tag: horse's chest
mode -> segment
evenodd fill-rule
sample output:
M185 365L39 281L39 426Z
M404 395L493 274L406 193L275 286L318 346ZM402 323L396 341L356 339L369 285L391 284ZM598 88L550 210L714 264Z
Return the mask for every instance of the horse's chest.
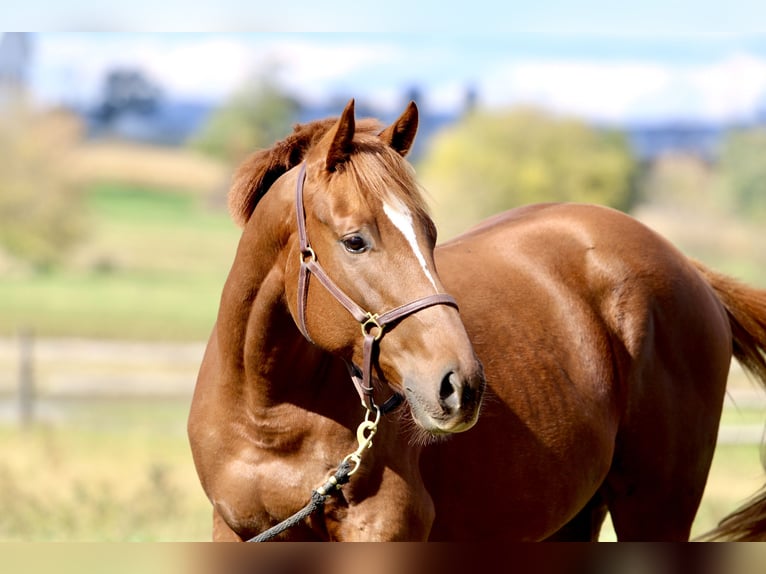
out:
M283 429L265 425L252 429L248 434L249 441L249 446L262 455L267 458L273 455L277 455L288 456L301 450L305 442L306 434L302 432L289 431L287 432Z
M272 425L253 425L245 432L239 431L238 445L218 469L218 479L211 497L230 525L237 531L263 530L275 520L280 520L296 511L309 500L312 490L323 483L342 457L322 441L315 440L316 429L286 432Z

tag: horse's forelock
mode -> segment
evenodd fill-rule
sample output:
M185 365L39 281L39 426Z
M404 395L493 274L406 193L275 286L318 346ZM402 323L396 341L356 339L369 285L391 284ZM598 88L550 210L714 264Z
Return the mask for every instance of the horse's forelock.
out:
M420 187L415 180L414 171L408 163L402 159L400 154L377 138L361 137L357 143L357 152L350 157L348 164L344 170L353 181L360 192L368 196L376 197L383 202L392 197L396 198L416 216L428 216L428 208Z

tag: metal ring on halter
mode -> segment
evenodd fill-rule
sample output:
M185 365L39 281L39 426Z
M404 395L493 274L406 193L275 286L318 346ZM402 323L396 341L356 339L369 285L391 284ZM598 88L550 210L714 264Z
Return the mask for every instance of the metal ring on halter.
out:
M317 261L317 257L314 251L311 246L306 246L304 250L300 252L301 262L306 263L307 261L311 261L315 262Z
M367 319L361 325L361 329L363 336L372 335L375 341L378 341L383 336L384 326L379 323L379 315L368 312L366 315ZM371 330L377 328L377 333L373 334Z

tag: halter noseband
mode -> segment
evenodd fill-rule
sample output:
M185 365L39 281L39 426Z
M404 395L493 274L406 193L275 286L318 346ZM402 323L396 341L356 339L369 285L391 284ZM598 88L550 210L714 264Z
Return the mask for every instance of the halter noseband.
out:
M334 283L321 266L308 240L306 229L306 220L303 199L303 188L306 176L306 164L304 161L298 175L296 190L296 212L301 261L298 284L297 312L300 329L306 339L313 343L306 328L305 313L307 303L310 274L313 274L326 289L356 320L360 324L363 337L363 365L361 369L350 363L348 364L351 377L364 406L371 411L378 409L384 413L392 411L402 403L404 399L399 393L395 393L379 407L375 404L373 397L374 391L371 380L372 360L376 344L384 334L387 326L424 308L442 304L458 308L457 303L453 297L447 294L436 294L420 298L380 314L365 311Z

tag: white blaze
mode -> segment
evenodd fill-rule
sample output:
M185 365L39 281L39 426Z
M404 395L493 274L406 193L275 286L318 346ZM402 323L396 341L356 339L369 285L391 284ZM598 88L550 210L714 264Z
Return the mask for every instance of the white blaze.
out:
M436 284L429 270L425 259L419 247L417 240L413 223L412 217L409 211L401 202L397 200L395 206L384 201L383 208L385 213L389 218L395 227L400 230L411 247L423 270L426 276L433 286L438 291Z

